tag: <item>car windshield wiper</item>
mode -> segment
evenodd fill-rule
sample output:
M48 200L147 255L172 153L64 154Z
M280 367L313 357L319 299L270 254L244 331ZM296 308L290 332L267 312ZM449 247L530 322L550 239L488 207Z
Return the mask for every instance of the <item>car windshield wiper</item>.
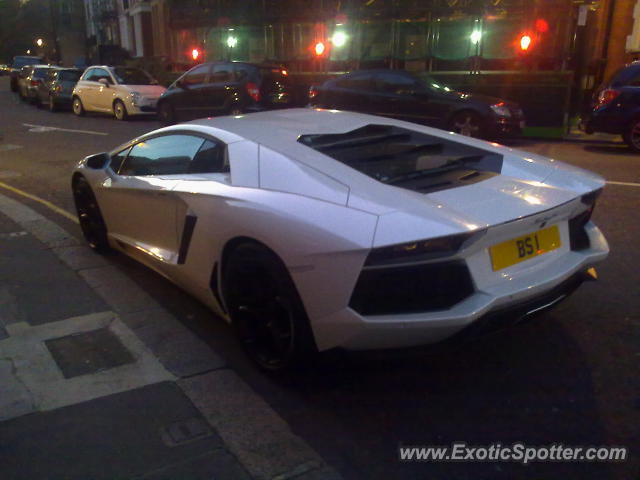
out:
M481 155L471 155L452 160L439 167L424 169L410 172L396 176L384 182L390 185L394 185L400 183L426 177L434 176L457 169L461 167L466 167L469 162L478 161L484 157Z

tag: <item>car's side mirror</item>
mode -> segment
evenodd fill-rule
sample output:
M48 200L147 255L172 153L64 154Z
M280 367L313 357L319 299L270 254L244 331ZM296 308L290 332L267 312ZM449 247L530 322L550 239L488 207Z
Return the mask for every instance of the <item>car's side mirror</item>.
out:
M98 82L107 87L109 87L109 81L105 78L100 78L98 81Z
M87 167L92 169L99 170L106 168L109 164L111 160L110 155L105 152L89 156L85 158L84 162Z

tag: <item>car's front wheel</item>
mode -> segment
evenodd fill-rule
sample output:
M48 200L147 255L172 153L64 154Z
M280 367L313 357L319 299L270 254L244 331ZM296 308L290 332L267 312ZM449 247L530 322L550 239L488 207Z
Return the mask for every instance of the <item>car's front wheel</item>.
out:
M312 355L316 349L306 312L288 271L280 259L267 248L257 243L247 242L237 246L227 257L223 269L223 295L237 335L244 349L251 359L262 369L273 372L288 370L299 365Z
M108 253L111 249L108 241L107 232L107 228L103 218L95 196L89 184L85 178L81 176L77 176L73 181L72 186L72 191L80 226L84 236L87 242L92 249L99 253Z
M456 114L452 119L449 125L449 129L454 132L466 136L478 138L482 137L484 133L484 122L482 117L477 113L470 111L464 111Z
M128 116L127 109L126 111L126 107L124 104L121 100L116 100L113 105L113 110L116 120L122 121L127 120Z
M82 102L79 97L75 96L77 97L73 97L72 104L72 109L74 114L78 116L82 116L86 113L85 112Z
M640 153L640 118L635 118L630 124L626 131L623 135L623 139L632 150L637 153Z

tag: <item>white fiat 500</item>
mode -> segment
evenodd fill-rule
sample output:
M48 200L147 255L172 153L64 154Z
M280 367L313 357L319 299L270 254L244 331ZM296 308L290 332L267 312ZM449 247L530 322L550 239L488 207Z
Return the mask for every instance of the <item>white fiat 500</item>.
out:
M386 118L329 110L293 109L194 121L156 130L108 152L82 159L72 175L72 187L81 226L90 245L99 252L114 248L144 263L193 294L233 325L246 351L262 368L276 370L293 365L310 353L340 347L353 350L404 347L433 343L458 335L481 332L525 318L554 305L571 293L608 254L608 243L590 218L604 180L597 175L542 157L444 131Z
M131 115L152 115L156 113L156 107L159 97L165 92L166 88L162 86L145 71L137 68L101 66L92 66L87 68L74 88L72 95L72 109L75 114L81 116L87 111L112 114L117 120L125 120Z

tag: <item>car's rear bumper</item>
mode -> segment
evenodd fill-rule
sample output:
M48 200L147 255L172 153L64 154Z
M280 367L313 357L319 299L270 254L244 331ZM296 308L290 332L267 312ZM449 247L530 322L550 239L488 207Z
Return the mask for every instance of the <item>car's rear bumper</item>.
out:
M338 347L350 350L363 350L403 348L438 343L463 332L474 333L517 322L521 318L551 307L566 297L582 283L585 271L606 257L608 253L608 245L599 229L592 224L588 232L591 248L581 251L571 251L543 270L520 277L496 286L479 290L461 302L449 309L415 314L364 316L348 308L326 318L320 319L312 324L317 343L320 350Z

